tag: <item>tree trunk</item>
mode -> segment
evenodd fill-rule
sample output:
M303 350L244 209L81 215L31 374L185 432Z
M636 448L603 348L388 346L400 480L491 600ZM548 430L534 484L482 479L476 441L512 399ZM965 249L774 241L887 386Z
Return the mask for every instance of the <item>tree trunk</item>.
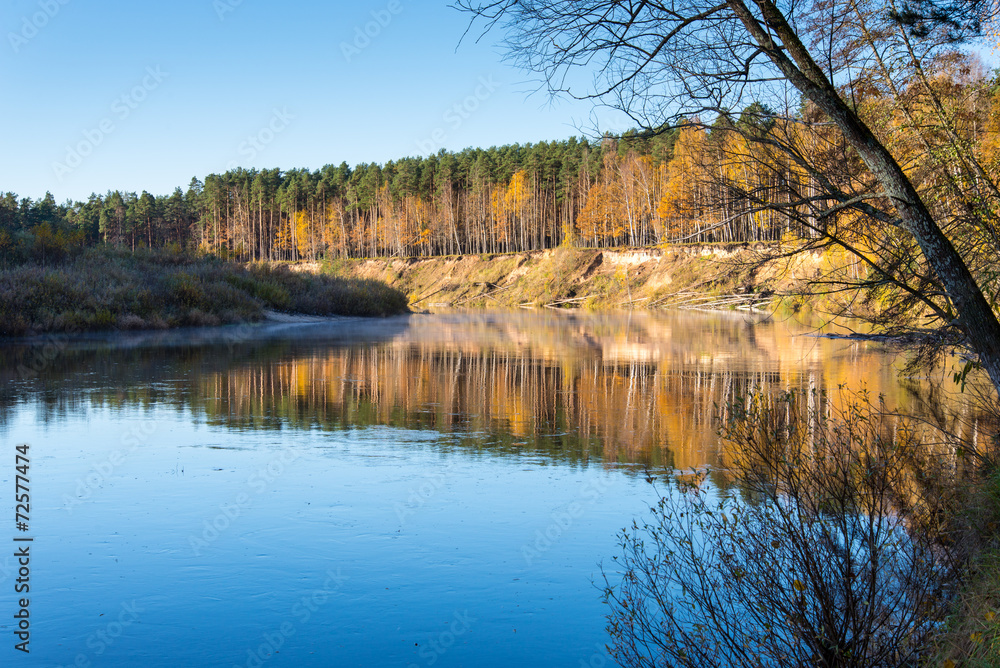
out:
M838 127L882 186L898 212L902 227L914 236L930 266L941 280L958 315L955 323L966 336L1000 395L1000 323L961 256L937 225L913 185L893 157L864 123L843 100L815 62L772 0L754 0L767 26L781 41L780 47L753 15L742 0L730 0L729 5L767 55L798 90L824 112Z

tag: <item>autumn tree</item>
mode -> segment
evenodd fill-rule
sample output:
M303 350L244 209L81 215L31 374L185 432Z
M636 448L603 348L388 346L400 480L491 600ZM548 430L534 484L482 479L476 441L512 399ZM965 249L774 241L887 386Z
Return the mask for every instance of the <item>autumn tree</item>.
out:
M701 222L705 213L707 201L702 192L705 180L706 136L707 132L695 122L682 128L674 148L672 158L661 167L663 181L662 194L657 204L657 216L663 220L669 239L677 241L684 241L702 235ZM698 226L692 234L689 228L690 223Z
M993 3L983 1L893 0L876 4L845 0L689 0L635 3L610 0L523 2L459 0L458 6L484 22L486 31L498 26L505 31L508 54L520 66L539 73L550 91L591 98L622 110L643 127L654 130L693 116L724 117L733 131L792 162L809 175L809 191L788 188L782 197L760 198L753 207L811 207L813 218L830 218L846 211L895 231L897 239L910 240L919 260L929 271L858 251L875 275L918 300L944 333L958 337L974 354L1000 391L1000 325L967 249L956 246L951 213L936 207L932 196L911 178L895 153L863 117L857 101L858 88L868 83L905 108L904 86L920 91L935 123L934 133L924 132L924 139L948 147L968 177L947 184L966 206L959 213L965 228L989 227L993 206L976 207L977 200L998 200L997 191L937 96L929 72L959 44L977 39ZM775 141L771 132L739 129L728 111L761 100L792 124L796 108L814 108L812 125L832 128L847 157L861 167L860 174L832 180L802 152L798 143ZM582 68L594 74L594 85L580 93L568 86ZM913 284L914 271L922 277Z

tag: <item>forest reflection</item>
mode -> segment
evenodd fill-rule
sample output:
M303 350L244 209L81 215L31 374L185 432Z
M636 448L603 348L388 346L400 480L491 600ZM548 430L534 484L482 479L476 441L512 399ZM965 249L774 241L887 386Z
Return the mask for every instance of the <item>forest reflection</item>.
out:
M491 454L536 454L567 463L598 461L672 466L683 469L716 464L725 459L719 451L715 418L724 406L756 390L793 390L808 393L821 411L837 407L840 385L885 395L887 405L921 413L934 387L923 381L900 382L891 354L874 343L815 337L808 329L739 314L637 313L588 314L527 311L473 312L420 315L360 328L350 321L306 330L224 329L181 345L137 344L128 338L68 345L39 365L40 346L19 345L0 348L0 421L8 421L14 410L30 403L46 421L99 408L166 407L191 413L192 419L234 430L291 428L330 430L381 425L454 434L461 446Z

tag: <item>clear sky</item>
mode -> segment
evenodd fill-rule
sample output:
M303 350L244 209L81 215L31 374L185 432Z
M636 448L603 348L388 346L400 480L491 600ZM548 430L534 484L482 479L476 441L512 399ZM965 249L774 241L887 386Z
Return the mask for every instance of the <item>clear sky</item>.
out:
M357 2L242 0L117 1L113 0L0 0L0 74L3 92L0 96L0 190L36 198L50 190L60 202L116 189L165 195L192 179L233 167L320 169L324 164L379 162L436 151L561 139L593 129L590 103L550 100L525 73L502 62L497 33L477 44L471 37L459 43L469 17L448 7L448 0L362 0ZM621 131L629 125L602 111L600 128Z

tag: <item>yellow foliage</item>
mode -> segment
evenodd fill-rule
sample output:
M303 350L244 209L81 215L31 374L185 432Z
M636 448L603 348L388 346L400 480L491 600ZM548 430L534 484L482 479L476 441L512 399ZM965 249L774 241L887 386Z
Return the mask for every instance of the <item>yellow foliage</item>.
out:
M305 211L300 211L295 214L295 242L299 255L303 257L310 255L311 245L310 222Z
M699 183L704 181L705 174L706 134L704 130L692 127L684 127L674 147L674 155L665 168L663 191L657 206L657 216L662 220L667 221L668 229L676 230L679 224L701 216L703 212L703 204L699 202L700 193Z

